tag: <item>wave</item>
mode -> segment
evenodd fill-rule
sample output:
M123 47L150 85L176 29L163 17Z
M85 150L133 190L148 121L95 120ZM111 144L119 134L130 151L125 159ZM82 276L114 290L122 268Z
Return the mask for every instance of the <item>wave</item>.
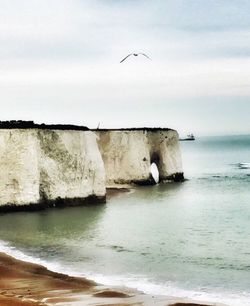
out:
M98 283L108 286L122 286L136 289L146 294L153 295L159 295L177 298L193 300L204 303L223 303L229 306L249 306L250 296L250 292L214 292L213 288L199 288L196 290L188 290L180 287L170 282L158 284L145 277L136 275L122 276L109 276L90 272L79 273L57 263L52 263L26 254L5 242L0 240L0 252L3 252L17 259L42 265L52 271L67 274L71 276L84 277L92 280Z
M245 163L239 163L235 165L237 165L239 169L250 169L250 163L249 163L243 162Z
M50 270L54 272L56 272L65 273L65 271L62 266L58 265L60 264L52 263L48 262L37 257L34 257L26 254L12 246L7 242L0 240L0 252L4 253L17 259L20 260L37 264L44 266Z
M250 175L249 171L238 171L241 170L249 170L250 168L250 162L240 162L238 163L232 163L227 165L227 167L220 172L208 172L200 173L200 176L193 176L192 179L204 180L215 179L223 179L227 180L234 179L247 179Z
M231 181L229 180L242 181L249 180L250 178L250 173L237 173L235 174L210 174L202 176L195 178L202 181Z

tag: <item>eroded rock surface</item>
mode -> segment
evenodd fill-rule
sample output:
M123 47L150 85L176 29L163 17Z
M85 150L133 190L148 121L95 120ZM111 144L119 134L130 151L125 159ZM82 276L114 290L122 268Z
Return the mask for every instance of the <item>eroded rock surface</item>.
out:
M159 172L159 180L164 181L168 180L177 181L183 180L183 174L181 156L178 133L174 130L166 129L161 129L144 128L140 129L98 130L94 130L98 136L98 143L103 159L105 167L107 183L107 187L113 187L118 185L137 184L155 184L152 177L150 167L153 162L157 165Z
M79 205L88 202L104 202L106 195L106 187L119 187L123 185L144 184L154 184L155 182L151 173L151 166L153 162L159 173L159 181L178 181L183 179L182 167L178 133L173 130L152 128L108 130L91 130L87 128L68 125L38 125L31 122L0 122L0 210L10 210L37 209L50 206Z
M6 209L18 209L24 206L32 206L35 208L58 205L78 205L89 200L97 202L100 201L105 201L106 190L105 185L105 171L103 161L96 140L96 136L92 131L36 129L0 129L0 205Z

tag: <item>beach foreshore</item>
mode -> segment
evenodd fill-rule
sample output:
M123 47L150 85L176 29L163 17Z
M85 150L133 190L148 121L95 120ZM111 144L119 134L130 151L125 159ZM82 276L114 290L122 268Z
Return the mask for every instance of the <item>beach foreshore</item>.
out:
M193 301L189 301L172 297L162 296L156 296L148 295L133 289L117 287L109 287L98 284L85 278L73 277L63 274L50 271L47 268L37 264L22 261L0 252L0 306L34 306L57 305L62 306L70 305L74 306L91 305L116 305L120 306L131 305L142 305L187 306L202 305L211 306L220 304L200 304Z

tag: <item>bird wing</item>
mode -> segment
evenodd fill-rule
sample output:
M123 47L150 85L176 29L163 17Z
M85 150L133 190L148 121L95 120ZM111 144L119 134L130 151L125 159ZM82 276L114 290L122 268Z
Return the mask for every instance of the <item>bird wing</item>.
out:
M128 57L132 55L132 53L128 55L119 62L121 63L127 59Z
M151 60L153 60L151 58L144 53L137 53L140 54L146 57Z

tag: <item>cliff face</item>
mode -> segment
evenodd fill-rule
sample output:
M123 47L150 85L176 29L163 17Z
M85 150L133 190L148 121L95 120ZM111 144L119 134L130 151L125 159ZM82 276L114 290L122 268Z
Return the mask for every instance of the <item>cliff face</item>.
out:
M158 131L149 131L148 136L150 148L150 163L155 162L158 167L160 179L160 181L170 180L177 181L183 180L183 174L181 153L180 149L179 140L179 136L176 130L160 130Z
M0 205L6 205L10 204L19 205L24 205L30 203L36 203L40 200L39 193L40 174L39 167L39 148L37 134L35 130L0 130Z
M150 167L152 163L156 164L158 168L160 181L172 180L173 181L178 181L183 179L183 175L178 133L176 131L167 129L148 129L140 129L104 130L94 130L98 136L98 143L104 162L106 174L106 183L108 187L111 187L123 184L127 185L132 183L139 184L153 184L154 182L151 173Z
M83 199L92 196L103 198L106 194L105 181L105 171L101 155L96 142L96 135L89 131L84 132L80 131L46 130L38 130L38 136L40 147L40 152L41 156L40 161L40 194L42 198L50 200L55 200L59 198L64 199L72 199L76 198Z
M0 210L16 210L28 208L36 209L56 205L77 205L87 202L105 202L106 187L115 187L134 184L153 184L154 180L151 174L151 164L155 163L159 171L159 181L169 180L176 181L183 179L178 133L174 130L164 129L151 129L147 128L137 129L107 130L99 130L91 131L84 127L66 126L52 125L54 126L36 125L31 122L26 123L20 122L14 123L0 123Z
M31 129L5 129L0 131L0 205L4 205L6 208L13 205L20 206L34 204L39 206L62 205L64 204L69 205L79 204L89 199L99 201L104 201L106 192L105 183L105 171L101 155L96 142L96 135L90 131Z

